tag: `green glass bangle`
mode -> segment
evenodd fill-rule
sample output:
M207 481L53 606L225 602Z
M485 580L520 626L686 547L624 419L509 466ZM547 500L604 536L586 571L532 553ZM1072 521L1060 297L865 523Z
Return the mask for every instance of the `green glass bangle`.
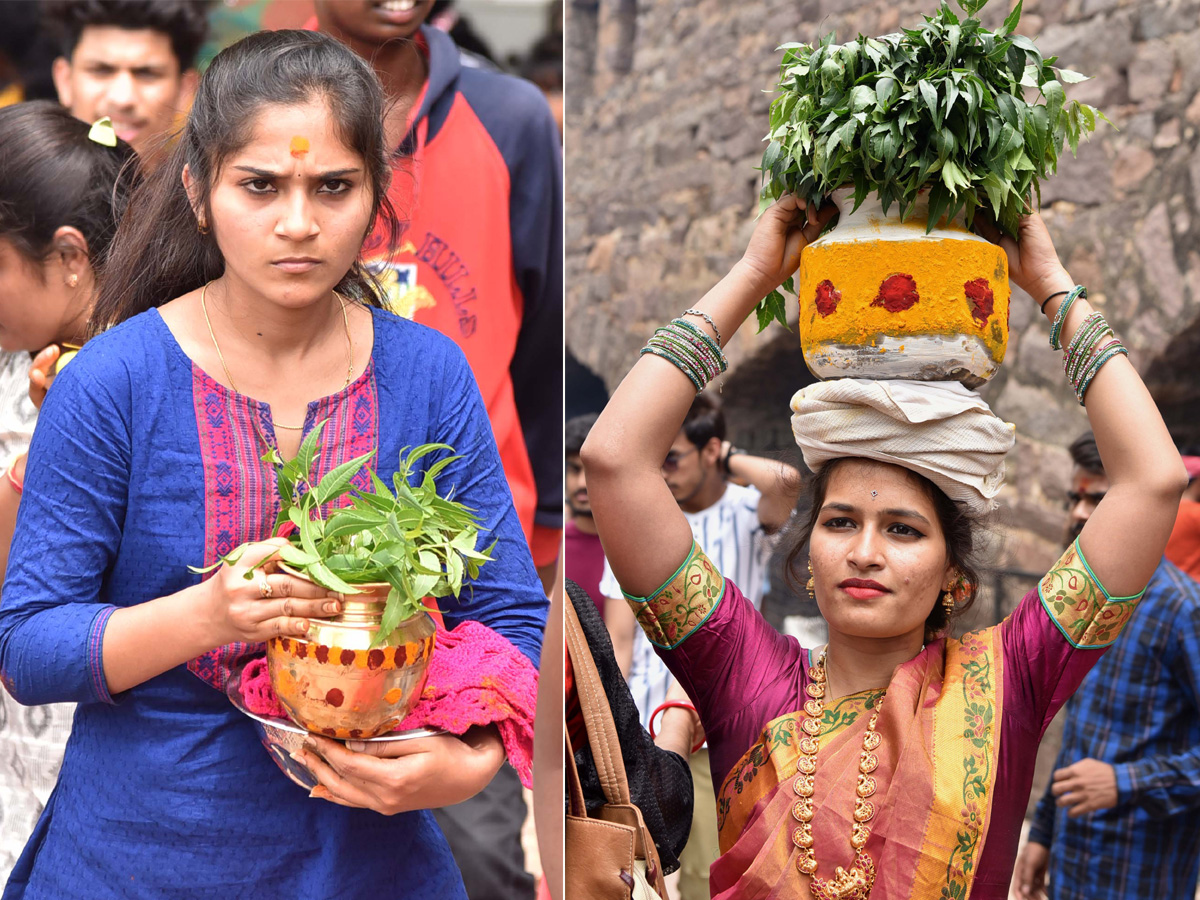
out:
M700 375L705 383L709 382L719 374L719 369L715 362L696 347L673 332L665 329L659 329L649 343L669 350L688 361L693 370Z
M1073 304L1080 296L1087 298L1087 289L1081 285L1076 285L1068 294L1056 312L1055 318L1052 324L1050 336L1050 344L1053 350L1061 350L1062 347L1059 340L1062 328Z
M655 347L648 345L640 351L639 356L649 353L665 360L673 365L683 373L694 385L697 393L702 391L703 387L692 373L682 363L667 352Z
M1069 379L1074 384L1089 358L1106 333L1112 334L1111 328L1099 313L1092 313L1076 333L1066 353L1064 360L1064 369Z
M724 372L727 366L727 362L723 353L719 345L708 335L696 326L689 322L681 318L672 319L671 325L683 328L688 332L704 342L713 352L721 364L721 371Z
M1106 363L1117 355L1129 355L1126 347L1118 342L1118 346L1111 347L1103 352L1096 360L1089 370L1086 378L1076 391L1077 401L1083 406L1086 393L1095 376Z

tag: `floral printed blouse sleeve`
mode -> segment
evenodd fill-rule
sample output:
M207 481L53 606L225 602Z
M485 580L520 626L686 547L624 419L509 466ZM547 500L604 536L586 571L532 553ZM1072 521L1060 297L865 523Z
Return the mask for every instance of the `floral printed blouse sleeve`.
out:
M732 581L725 579L695 542L679 570L661 587L646 598L624 594L645 634L696 705L707 730L718 729L724 716L742 712L768 693L767 689L779 680L793 677L800 650L795 640L781 635L757 612Z
M1115 641L1132 616L1145 590L1129 597L1114 597L1108 593L1087 562L1076 539L1041 580L1036 591L1030 591L1013 614L1002 625L1006 659L1016 662L1006 666L1006 691L1016 690L1024 708L1035 710L1039 736L1058 710L1075 691L1106 649Z
M100 602L101 586L120 545L126 509L130 453L130 380L120 360L109 355L105 340L96 339L59 375L43 406L31 446L24 487L0 605L0 678L13 697L27 706L62 701L113 703L102 670L102 643L105 626L115 606Z

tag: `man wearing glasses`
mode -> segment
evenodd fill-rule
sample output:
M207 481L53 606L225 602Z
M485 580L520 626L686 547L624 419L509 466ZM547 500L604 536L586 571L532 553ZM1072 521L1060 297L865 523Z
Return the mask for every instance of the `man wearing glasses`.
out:
M767 588L768 565L777 541L775 537L790 518L802 486L801 474L792 466L745 453L726 440L726 425L719 401L709 393L697 395L662 465L663 477L692 528L694 539L722 573L734 581L757 609ZM615 655L641 714L643 727L648 727L650 715L667 697L672 678L633 617L607 562L599 587L606 598L605 619L611 635ZM718 854L715 807L707 749L694 753L690 760L696 792L692 830L681 859L680 896L685 900L708 900L708 868Z
M1022 899L1048 896L1054 900L1103 900L1134 897L1194 897L1200 868L1200 585L1164 558L1152 577L1134 618L1066 706L1063 740L1050 785L1035 810L1028 843L1019 856L1014 874L1014 893ZM1076 538L1110 487L1093 435L1089 431L1070 446L1074 467L1068 499L1070 542Z

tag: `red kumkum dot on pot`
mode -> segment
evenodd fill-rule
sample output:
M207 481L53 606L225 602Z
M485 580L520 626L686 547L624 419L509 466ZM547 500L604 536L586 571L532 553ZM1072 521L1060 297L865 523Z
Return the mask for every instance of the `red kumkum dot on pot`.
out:
M327 692L325 699L328 704L336 708L340 707L344 701L344 694L340 689L334 688Z
M986 324L994 310L994 296L986 278L979 278L968 282L964 286L965 293L973 317L982 325Z
M827 279L821 282L816 289L815 303L820 316L826 317L835 311L841 299L841 292L837 290L831 281Z
M301 659L307 658L307 643L297 641L296 656Z
M354 663L355 659L355 651L350 649L342 649L340 656L341 665L348 666Z
M315 656L318 662L323 664L328 662L329 652L329 647L325 645L317 645L315 652Z
M893 274L883 281L877 296L871 305L884 308L889 312L899 312L909 309L920 300L915 281L912 276L905 274Z
M379 649L369 651L367 659L367 665L370 670L378 669L384 662L385 656L383 650Z

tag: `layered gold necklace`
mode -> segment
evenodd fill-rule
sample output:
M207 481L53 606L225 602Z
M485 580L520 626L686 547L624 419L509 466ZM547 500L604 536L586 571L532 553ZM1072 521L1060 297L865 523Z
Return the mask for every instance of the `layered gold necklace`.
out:
M206 308L206 293L210 282L203 286L200 300L203 314L215 349L230 387L235 393L239 393L218 343ZM353 344L349 327L345 300L334 291L334 296L340 302L348 348L348 366L346 378L342 390L349 386L353 372ZM304 427L303 423L297 426L286 425L273 420L273 427L293 431L302 431Z
M883 697L877 701L863 738L850 843L855 852L854 861L848 870L839 866L830 879L817 877L818 863L814 852L811 822L814 812L812 801L826 689L826 651L822 650L815 666L808 668L809 683L806 690L810 698L804 704L805 717L801 723L802 736L799 742L800 755L797 764L797 774L793 787L798 798L791 811L799 824L791 836L799 852L797 863L800 872L809 877L811 893L816 900L868 900L875 878L874 864L865 848L871 833L870 822L876 811L874 802L869 799L877 790L877 783L872 774L879 764L875 751L882 743L882 736L875 730Z

